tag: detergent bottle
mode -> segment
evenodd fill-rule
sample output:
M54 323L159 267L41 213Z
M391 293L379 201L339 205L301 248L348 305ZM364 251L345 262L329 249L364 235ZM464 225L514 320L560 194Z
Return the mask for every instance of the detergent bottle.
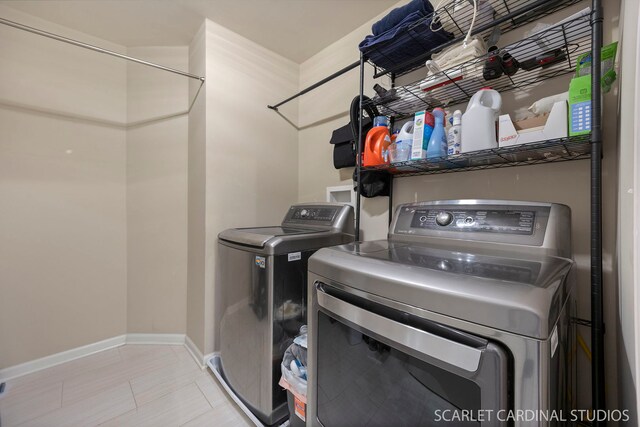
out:
M388 163L387 150L391 142L391 137L388 128L383 125L372 127L372 129L367 133L364 146L363 159L363 166L365 167L378 165Z
M430 138L428 143L427 152L427 158L446 157L448 148L447 137L444 124L445 114L444 110L440 108L435 108L433 111L433 115L435 119L435 124Z
M496 91L489 88L484 88L474 94L470 100L466 112L462 115L461 124L461 130L462 134L461 143L461 153L489 149L498 147L496 132L496 125L500 112L502 102L500 94Z

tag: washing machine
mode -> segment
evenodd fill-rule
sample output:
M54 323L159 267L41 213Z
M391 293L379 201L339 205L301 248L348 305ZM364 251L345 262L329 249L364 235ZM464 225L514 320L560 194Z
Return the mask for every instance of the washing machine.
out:
M219 331L220 351L209 363L224 387L254 421L266 425L277 424L288 417L286 393L278 384L281 375L280 364L284 353L307 320L307 262L312 253L322 247L342 244L354 241L354 224L353 207L342 204L316 203L292 205L288 210L280 226L227 229L218 235L217 284L220 288L219 300L216 306L222 312Z
M569 207L552 203L486 200L456 200L405 204L396 208L387 240L353 243L319 250L309 259L309 323L307 425L328 427L393 426L568 426L575 396L574 317L575 268L571 250L571 219Z

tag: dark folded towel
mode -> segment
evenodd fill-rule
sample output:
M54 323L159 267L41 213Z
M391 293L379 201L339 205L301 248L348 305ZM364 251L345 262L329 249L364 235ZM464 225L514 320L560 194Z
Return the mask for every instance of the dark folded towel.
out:
M421 64L425 60L424 53L431 50L453 38L453 34L447 32L443 29L433 32L430 28L431 18L425 18L419 10L407 16L391 30L377 36L369 35L360 43L359 48L371 62L384 69L400 72L410 69Z
M428 0L412 0L411 2L403 6L394 9L379 21L373 24L372 29L373 35L377 36L391 29L400 23L407 16L415 12L420 12L423 17L433 12L433 8L431 4Z

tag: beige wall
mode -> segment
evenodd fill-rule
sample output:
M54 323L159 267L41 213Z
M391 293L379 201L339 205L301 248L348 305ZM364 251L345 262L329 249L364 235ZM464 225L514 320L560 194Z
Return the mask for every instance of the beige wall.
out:
M589 160L503 169L395 179L393 204L437 199L482 198L551 201L570 205L573 216L573 248L578 267L579 317L589 318L590 281L589 216ZM358 71L354 70L300 99L300 144L299 169L300 179L299 200L324 199L326 186L350 183L352 170L336 171L332 166L331 150L328 142L332 130L348 122L346 114L350 101L358 92ZM617 92L605 96L604 187L604 264L607 365L607 400L612 405L617 404L616 340L617 314L616 235L617 165L617 126L615 116L617 97ZM370 30L370 22L324 50L301 65L301 88L306 87L359 58L355 47ZM362 236L367 240L385 237L387 230L387 197L363 201ZM568 77L546 82L529 93L515 92L503 93L503 111L526 106L537 98L568 90ZM618 39L617 28L619 1L607 1L605 13L605 43ZM583 353L579 353L581 407L589 407L589 363ZM551 22L585 6L581 4L554 17L545 18L542 22ZM371 96L373 83L368 77L365 83L365 93ZM519 36L515 33L503 36L501 43L507 43ZM580 333L589 342L590 330L582 327ZM518 32L528 30L530 26Z
M65 350L126 333L126 176L125 171L126 67L123 62L4 26L0 26L0 183L0 369ZM1 7L0 13L3 17L117 50L123 48Z
M188 118L188 259L187 282L187 335L201 352L204 351L205 264L207 247L205 243L206 237L205 217L206 157L206 133L207 99L205 95L206 85L202 88L202 92L196 99ZM206 74L206 23L204 23L194 38L189 49L189 69L191 73L202 76ZM189 89L191 100L196 96L199 84L192 81Z
M187 261L187 146L188 132L189 78L130 62L127 66L127 117L129 125L127 132L127 252L128 256L127 283L127 331L131 333L186 333ZM188 47L140 47L127 49L130 56L183 70L188 70Z
M0 53L0 127L0 196L3 200L0 223L0 369L129 332L152 333L186 333L187 312L187 150L189 90L187 78L88 51L2 26ZM188 47L123 48L32 17L2 6L3 17L180 69L188 69Z
M618 349L620 407L633 409L634 413L633 421L627 424L632 427L639 425L638 410L640 399L637 388L640 371L640 359L638 348L640 341L640 318L638 312L640 308L640 292L638 292L640 256L638 249L638 215L639 209L637 192L640 187L638 180L638 165L640 165L640 128L638 121L640 90L640 58L637 53L640 46L640 28L637 23L640 10L639 2L625 1L622 5L622 26L620 74L622 88L634 88L621 91L619 116L620 133L619 137L620 143L618 243L620 278L620 290L619 294L620 316L619 344Z
M201 123L189 123L198 129L196 135L190 135L190 208L195 207L198 232L202 232L202 199L191 199L193 188L194 197L201 197L202 182L192 184L191 161L198 162L191 154L205 150L206 164L193 164L198 173L206 169L205 195L205 242L201 241L202 236L193 236L190 223L190 236L201 251L204 244L204 278L202 274L202 259L197 255L198 260L196 284L189 278L189 316L188 335L205 354L211 352L217 347L215 335L223 296L215 279L217 234L225 228L274 224L280 222L289 205L296 200L298 182L297 159L297 130L265 107L269 104L298 90L298 65L242 37L211 21L206 21L203 35L206 55L206 112L205 136L203 143ZM297 104L293 103L283 110L296 118ZM202 120L202 110L197 110L189 119ZM202 41L197 41L191 51L201 48Z
M353 168L339 170L333 169L332 150L329 141L332 130L349 123L348 111L351 101L359 92L359 67L299 98L299 156L298 161L299 175L298 198L299 202L312 201L324 201L326 197L326 187L331 186L352 184ZM371 26L379 17L377 17L315 55L300 65L300 90L305 88L359 59L358 45L366 35L370 34ZM388 200L385 196L371 199L362 199L361 238L367 240L385 238L388 221ZM368 66L365 69L365 94L373 96L373 68ZM388 87L388 78L381 78L381 84ZM386 11L379 16L386 15Z

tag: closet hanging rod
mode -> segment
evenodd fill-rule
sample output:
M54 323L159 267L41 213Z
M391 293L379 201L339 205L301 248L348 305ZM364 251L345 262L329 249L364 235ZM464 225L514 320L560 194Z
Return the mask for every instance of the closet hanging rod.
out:
M267 108L278 111L278 107L287 103L305 94L330 81L351 70L360 66L360 61L356 61L333 74L318 82L312 85L292 96L280 102L275 105L268 105Z
M80 47L97 52L102 53L137 63L194 79L204 82L205 78L200 76L157 64L132 57L82 42L45 31L2 18L0 16L0 23L9 26L38 35Z

